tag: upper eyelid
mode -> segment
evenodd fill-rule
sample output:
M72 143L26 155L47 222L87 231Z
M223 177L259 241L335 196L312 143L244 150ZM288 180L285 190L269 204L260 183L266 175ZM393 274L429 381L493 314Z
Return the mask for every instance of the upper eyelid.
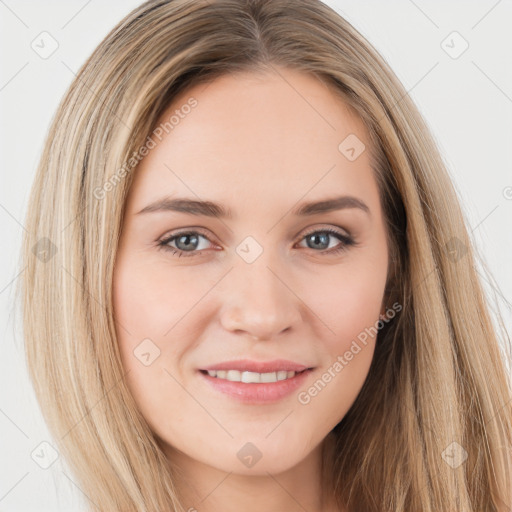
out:
M307 229L301 231L302 237L318 232L330 231L330 234L338 234L347 237L347 238L352 237L351 233L346 229L338 227L330 226L328 227L314 227L310 229L306 228Z

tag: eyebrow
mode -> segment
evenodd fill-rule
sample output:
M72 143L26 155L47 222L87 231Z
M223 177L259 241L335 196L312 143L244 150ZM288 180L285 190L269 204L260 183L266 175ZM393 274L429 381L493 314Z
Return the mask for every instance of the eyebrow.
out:
M205 216L226 219L233 219L232 211L219 204L211 201L196 200L188 198L178 198L164 197L148 205L138 212L137 215L145 213L169 211L186 213L199 216ZM330 212L345 209L359 209L370 215L370 209L362 200L352 196L340 196L334 198L313 202L304 203L292 210L292 214L296 216L312 216L317 214Z

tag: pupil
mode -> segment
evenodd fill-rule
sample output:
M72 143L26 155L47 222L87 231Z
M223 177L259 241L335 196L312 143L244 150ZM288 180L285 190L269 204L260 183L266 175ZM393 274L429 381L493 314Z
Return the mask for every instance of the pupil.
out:
M321 233L323 234L315 234L311 235L311 239L314 240L313 244L318 243L326 247L321 247L324 249L328 247L328 236L330 236L326 233ZM317 241L321 239L323 239L324 240L319 242ZM314 248L316 247L312 247L310 248Z
M180 243L182 239L187 239L185 240L193 239L194 241L193 247L191 249L196 249L195 244L196 246L198 237L192 234L185 234L187 235L182 235L177 239L176 243L179 249L187 251L190 247L186 248L191 244L187 243L184 247L180 247Z

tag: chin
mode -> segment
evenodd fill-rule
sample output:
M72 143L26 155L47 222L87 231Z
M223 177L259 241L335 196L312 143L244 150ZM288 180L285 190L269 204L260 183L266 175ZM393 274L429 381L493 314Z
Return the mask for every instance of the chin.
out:
M235 457L222 457L223 467L221 468L225 471L243 475L264 476L286 472L300 463L303 459L307 457L310 451L302 446L300 447L289 440L277 437L271 442L264 439L259 440L242 442L235 442L236 446L234 449ZM216 465L219 468L219 461L217 458ZM223 455L227 452L223 450Z

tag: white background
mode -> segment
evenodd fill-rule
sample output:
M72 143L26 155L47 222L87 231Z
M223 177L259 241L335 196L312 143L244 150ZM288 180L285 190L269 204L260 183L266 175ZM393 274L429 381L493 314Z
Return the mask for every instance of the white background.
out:
M511 0L454 1L398 0L390 1L332 0L327 2L362 32L385 58L416 102L435 136L458 190L472 235L500 289L497 296L510 333L512 292L512 53L512 4ZM83 510L87 499L73 482L73 478L61 458L46 470L35 463L30 454L44 441L52 442L38 409L25 369L19 309L13 302L16 277L24 270L19 265L19 248L28 196L45 134L58 103L78 69L111 28L140 2L132 0L101 2L94 0L28 1L0 0L0 106L1 110L0 195L0 224L2 239L0 255L0 438L0 511L58 511ZM31 43L44 30L58 41L58 49L48 59L42 59L31 47ZM452 59L441 44L455 30L470 44L460 57ZM449 38L446 43L457 49L462 41ZM43 450L48 457L48 446L36 449Z

